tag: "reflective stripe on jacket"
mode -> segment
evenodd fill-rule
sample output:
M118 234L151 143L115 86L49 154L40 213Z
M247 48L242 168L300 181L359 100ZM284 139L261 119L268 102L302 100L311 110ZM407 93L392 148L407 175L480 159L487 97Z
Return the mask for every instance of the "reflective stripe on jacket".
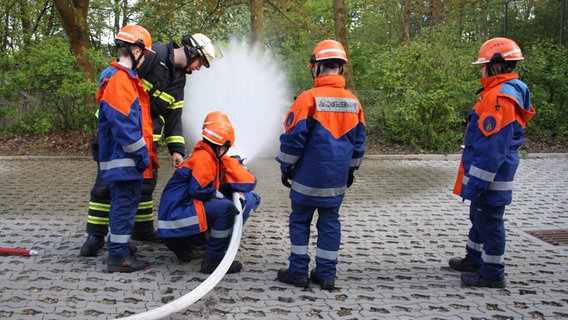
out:
M469 118L465 136L465 145L453 193L466 199L494 206L503 206L511 203L514 176L518 167L519 157L517 150L522 144L524 140L523 132L526 124L535 114L535 110L531 104L529 90L525 83L519 80L517 74L503 74L481 79L483 89L474 108L469 114Z
M349 170L357 170L361 164L364 153L364 144L366 137L364 116L362 107L355 95L345 89L345 79L339 75L327 75L315 78L315 87L302 93L295 101L291 107L285 119L285 133L280 136L280 151L276 159L281 165L281 172L293 171L290 198L300 204L315 206L330 207L342 204Z
M150 114L149 98L140 80L134 71L121 65L117 61L113 61L108 68L103 71L99 80L99 89L97 93L97 100L99 104L98 116L99 158L102 179L107 182L144 179L153 177L152 168L158 166L157 158L152 139L152 126Z

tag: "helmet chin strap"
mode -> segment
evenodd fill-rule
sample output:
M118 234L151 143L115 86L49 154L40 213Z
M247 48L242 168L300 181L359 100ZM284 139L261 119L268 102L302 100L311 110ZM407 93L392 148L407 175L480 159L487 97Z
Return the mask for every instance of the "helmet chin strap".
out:
M141 59L142 59L143 53L136 59L132 51L133 50L128 50L130 58L131 59L133 64L131 69L134 71L138 70L137 69L137 67Z
M193 46L191 49L186 45L184 45L184 51L186 58L186 62L187 60L186 67L185 65L184 70L188 70L186 69L195 61L200 58L200 57L195 50L191 50L193 49ZM191 74L193 72L191 71L186 71L187 74ZM192 53L194 54L192 57Z
M213 143L207 139L204 138L203 141L205 141L205 143L209 145L214 152L217 158L220 159L228 152L230 146L231 145L226 143L225 145L218 145ZM220 149L224 146L226 147L226 150L222 153L220 153Z

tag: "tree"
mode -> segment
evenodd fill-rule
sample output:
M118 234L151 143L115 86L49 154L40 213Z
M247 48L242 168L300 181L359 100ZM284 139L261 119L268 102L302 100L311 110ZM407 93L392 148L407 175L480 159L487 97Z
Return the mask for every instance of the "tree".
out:
M264 48L265 39L264 32L264 5L263 7L264 0L250 0L250 6L251 28L251 44L255 45L259 45L260 49Z
M345 9L345 0L334 0L333 3L335 22L335 30L336 40L342 43L346 52L348 58L350 58L349 49L347 38L346 18ZM351 63L347 63L344 67L344 75L346 82L346 87L352 89L350 90L355 90L355 83L351 66Z
M404 8L403 19L404 22L403 26L402 41L404 45L408 45L408 44L410 37L410 26L411 22L410 21L411 13L410 4L410 0L405 0L404 4Z
M89 0L53 0L60 16L63 28L64 29L69 40L71 50L78 58L78 62L92 80L95 80L94 70L84 52L90 48L89 41L89 28L87 22L87 17L89 5Z

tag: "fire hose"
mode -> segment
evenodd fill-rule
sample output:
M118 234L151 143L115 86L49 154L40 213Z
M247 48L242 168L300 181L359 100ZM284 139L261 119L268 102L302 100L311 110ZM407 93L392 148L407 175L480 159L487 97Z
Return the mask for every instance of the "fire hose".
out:
M17 248L10 248L0 247L0 254L15 255L33 256L38 255L38 251L34 250L21 249Z
M233 192L233 201L239 212L235 218L232 234L229 246L224 257L219 265L211 275L197 287L183 296L160 307L138 314L119 319L127 320L142 319L140 320L160 319L186 308L200 299L216 286L225 275L235 258L239 247L242 233L243 221L243 209L240 202L238 192Z

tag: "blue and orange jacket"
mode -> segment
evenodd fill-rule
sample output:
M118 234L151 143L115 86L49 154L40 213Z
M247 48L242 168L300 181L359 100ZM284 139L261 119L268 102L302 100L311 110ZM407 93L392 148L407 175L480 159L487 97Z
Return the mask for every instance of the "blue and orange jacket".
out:
M496 206L503 206L511 203L514 177L519 163L519 156L517 150L522 144L524 140L524 130L526 123L534 116L535 111L531 103L529 90L525 83L518 79L518 74L508 73L480 79L483 87L476 104L470 113L465 136L464 149L453 193L471 201Z
M134 180L139 180L152 177L152 168L158 166L157 156L154 148L152 136L152 124L148 94L145 91L142 83L134 71L121 65L117 61L113 61L102 73L99 82L99 87L96 97L99 104L98 116L99 148L99 160L102 179L106 182Z
M235 158L224 156L219 160L210 146L201 140L196 145L190 158L185 161L172 175L162 193L158 214L158 236L165 238L185 237L203 232L208 229L206 214L203 203L210 200L223 198L222 189L229 189L235 192L251 192L256 185L256 177Z
M275 159L280 163L281 173L292 171L292 178L290 198L295 202L306 205L324 207L331 207L340 205L343 200L349 171L357 170L361 164L364 154L364 144L366 137L364 116L362 106L354 94L345 89L345 81L342 75L327 75L315 78L315 87L300 94L289 110L284 122L285 132L280 137L280 152Z

